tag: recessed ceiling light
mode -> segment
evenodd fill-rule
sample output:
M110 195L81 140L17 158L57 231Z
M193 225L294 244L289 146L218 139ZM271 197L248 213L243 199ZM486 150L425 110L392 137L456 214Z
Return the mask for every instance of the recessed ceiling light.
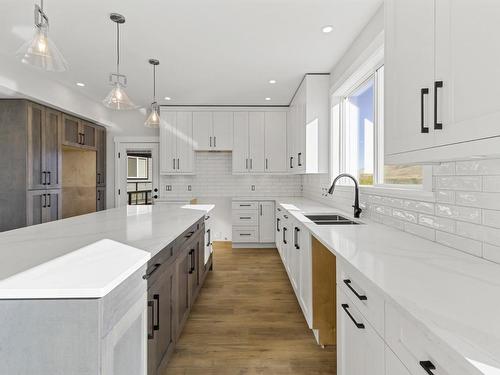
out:
M165 100L170 101L171 99L171 97L168 97L168 96L164 98Z
M322 29L322 32L325 33L329 33L333 31L333 26L329 25L326 25L328 26L324 26Z
M276 80L272 79L273 80L269 80L270 85L271 84L275 84L276 82Z
M266 97L265 99L266 101L270 101L272 99L270 97Z
M77 82L76 85L80 87L85 87L85 84L81 82Z

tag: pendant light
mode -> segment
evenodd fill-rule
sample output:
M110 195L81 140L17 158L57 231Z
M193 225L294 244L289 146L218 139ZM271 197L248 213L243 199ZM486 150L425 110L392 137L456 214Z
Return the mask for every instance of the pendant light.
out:
M104 105L109 108L118 110L133 109L137 108L127 95L124 89L127 84L127 77L120 73L119 67L120 61L120 32L119 25L125 23L125 18L122 14L112 13L110 16L111 21L115 22L117 26L117 42L116 46L117 56L117 60L116 73L110 73L109 81L113 88L103 101Z
M151 128L158 128L160 124L160 120L159 107L156 101L156 68L159 64L159 61L155 59L150 59L149 62L153 67L153 102L151 103L149 115L144 125Z
M34 21L35 29L35 33L32 39L26 42L20 47L16 53L16 55L22 62L47 71L60 72L64 71L68 69L68 64L54 43L48 36L49 22L48 17L43 8L43 0L41 0L39 5L35 3Z

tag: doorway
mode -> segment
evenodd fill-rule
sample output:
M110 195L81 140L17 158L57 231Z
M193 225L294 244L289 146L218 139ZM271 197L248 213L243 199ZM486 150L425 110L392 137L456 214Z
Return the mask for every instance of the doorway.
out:
M117 144L118 151L116 161L116 180L115 203L116 207L128 205L152 205L159 196L159 191L158 187L159 183L159 146L157 142L121 142Z

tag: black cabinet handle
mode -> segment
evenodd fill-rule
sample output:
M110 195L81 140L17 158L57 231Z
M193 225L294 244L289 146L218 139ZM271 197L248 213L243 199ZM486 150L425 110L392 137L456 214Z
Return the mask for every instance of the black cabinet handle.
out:
M424 96L429 94L429 89L427 88L422 88L421 91L421 133L429 133L429 128L425 126L425 113L424 100L425 102Z
M49 171L47 172L48 178L48 185L51 185L51 172Z
M436 368L434 364L430 361L426 360L428 361L420 361L419 363L424 370L430 375L434 375L434 373L430 370L435 370Z
M175 157L173 160L173 169L175 170L176 169L175 166Z
M156 317L157 321L155 325L153 319L153 331L156 331L160 329L160 298L159 294L154 294L153 296L153 300L156 301ZM153 316L154 318L154 313Z
M293 156L291 156L290 159L290 167L292 170L293 166Z
M302 162L301 158L302 154L301 152L299 153L298 154L298 166L302 166Z
M261 203L260 206L260 216L263 216L263 207Z
M48 203L47 207L49 207L50 209L51 205L51 194L49 194L51 193L47 194L48 198Z
M216 136L214 136L214 147L216 147Z
M151 306L151 328L152 328L150 332L148 332L148 339L154 339L154 324L153 326L154 318L154 301L148 301L148 310Z
M348 279L344 279L343 281L347 286L355 295L359 300L367 300L367 296L365 295L360 295L351 285L351 280Z
M286 237L286 233L287 229L285 226L283 229L283 243L286 244L287 244Z
M154 195L153 198L156 199L158 198L158 195Z
M42 208L46 208L47 206L46 194L42 194L43 200Z
M252 218L250 217L240 217L241 220L249 220Z
M148 280L157 270L161 265L161 263L158 263L154 264L150 271L145 274L142 278L145 280Z
M210 217L208 214L205 218L205 221L207 221L211 218Z
M192 236L194 233L194 231L190 231L186 236L183 237L187 239L191 237L192 237Z
M212 138L210 135L209 140L209 144L211 148L212 146Z
M86 144L85 143L85 133L82 133L82 145Z
M268 158L266 158L265 161L265 168L267 171L268 167Z
M349 317L356 326L359 329L363 329L365 328L364 324L360 323L357 322L351 314L348 309L349 309L349 305L347 304L343 304L341 305L344 310Z
M44 171L40 173L42 174L41 175L42 185L46 185L47 184L46 181L46 172Z
M211 244L211 229L208 229L207 231L208 241L207 246L210 246Z
M238 235L243 236L249 236L252 234L248 233L241 233Z
M181 159L177 158L177 170L181 169L180 168L180 160Z
M193 273L195 269L194 262L194 254L195 250L193 249L191 249L189 253L190 257L191 266L190 267L189 274L191 274Z
M280 232L279 223L280 225L280 218L277 218L276 221L276 228L277 232Z
M443 129L443 124L438 122L438 89L443 87L443 81L435 81L434 86L434 129L439 130Z
M285 219L288 219L288 216L287 215L283 215Z
M154 192L158 192L158 188L154 188Z
M300 246L298 244L298 234L300 231L301 230L297 227L295 227L294 230L294 246L298 251L300 248Z
M100 173L97 173L97 183L100 183Z
M250 204L239 204L240 207L249 207L252 205Z

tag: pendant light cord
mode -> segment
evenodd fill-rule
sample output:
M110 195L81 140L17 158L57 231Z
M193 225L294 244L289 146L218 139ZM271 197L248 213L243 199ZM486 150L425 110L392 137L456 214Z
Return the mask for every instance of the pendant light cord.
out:
M153 102L156 102L156 65L153 65Z
M117 27L117 43L116 47L117 53L117 74L121 73L120 72L119 70L120 58L120 49L119 45L120 39L119 24L118 22L116 23Z

